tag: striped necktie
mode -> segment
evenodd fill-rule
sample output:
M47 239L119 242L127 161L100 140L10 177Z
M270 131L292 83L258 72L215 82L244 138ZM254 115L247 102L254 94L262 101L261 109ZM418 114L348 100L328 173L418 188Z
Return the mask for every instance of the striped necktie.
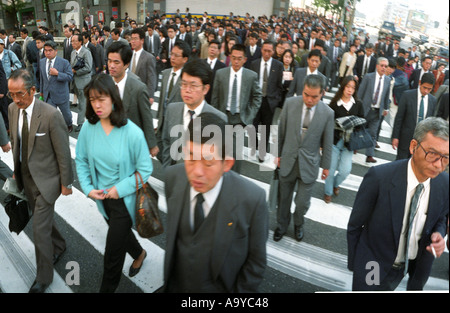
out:
M404 274L405 276L408 270L409 258L408 252L409 254L409 243L412 231L412 227L415 215L416 215L417 210L420 197L421 194L424 187L421 183L417 185L416 189L411 201L408 219L407 226L408 224L407 233L407 239L405 243L406 247L405 248L405 265Z

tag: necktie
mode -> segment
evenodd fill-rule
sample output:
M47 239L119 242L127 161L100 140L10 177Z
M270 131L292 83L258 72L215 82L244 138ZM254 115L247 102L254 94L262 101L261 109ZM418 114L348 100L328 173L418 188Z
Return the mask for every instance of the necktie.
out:
M193 116L195 113L195 111L189 110L188 111L190 115L190 120L192 121L193 120Z
M232 88L232 93L230 107L230 111L233 116L236 112L237 104L237 76L235 73L235 76Z
M202 193L199 193L196 197L196 202L194 214L194 232L196 232L200 227L204 219L204 214L203 205L204 199Z
M28 146L29 130L28 123L27 114L25 110L23 110L23 121L21 137L22 146L21 151L22 156L21 165L23 169L28 169Z
M417 123L421 122L424 118L424 96L421 96L421 99L419 111Z
M334 54L333 59L336 64L337 58L337 47L335 47L334 50Z
M267 66L267 62L265 62L264 67L263 79L262 94L264 98L267 94L267 83L268 79Z
M134 52L132 66L132 72L135 73L136 69L136 52Z
M368 67L368 62L369 64L368 59L369 58L365 58L365 62L364 63L362 76L363 76L367 73Z
M170 97L172 90L174 86L174 82L176 74L177 73L172 73L172 75L169 85L169 87L167 95L167 100Z
M380 76L378 84L373 100L373 105L376 105L378 101L380 90L381 86L382 76Z
M305 114L303 123L302 128L302 136L301 134L302 140L303 140L309 127L310 123L311 115L310 116L311 110L311 108L306 108L306 110L307 110Z
M49 80L50 76L50 70L52 67L52 60L49 60L48 63L47 77Z
M418 184L418 186L417 186L414 194L411 201L408 219L407 226L408 224L407 233L407 239L405 243L406 246L405 251L405 264L404 275L406 275L408 268L409 258L408 253L409 247L409 243L412 230L412 226L417 209L420 196L424 187L423 184Z

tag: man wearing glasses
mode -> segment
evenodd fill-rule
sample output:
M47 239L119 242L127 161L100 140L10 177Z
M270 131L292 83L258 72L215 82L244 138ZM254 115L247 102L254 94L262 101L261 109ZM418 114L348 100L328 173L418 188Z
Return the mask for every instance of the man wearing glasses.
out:
M395 290L405 275L409 274L407 290L422 290L429 276L434 259L441 256L444 251L449 203L449 175L445 171L449 163L449 123L441 118L431 117L418 123L409 147L412 157L408 160L400 160L371 168L366 175L357 194L347 228L348 250L348 267L353 273L353 290Z
M394 149L398 149L397 156L397 160L401 159L405 159L410 157L409 143L413 137L414 130L418 122L419 122L428 117L435 116L437 102L436 98L432 95L430 93L433 89L435 82L435 76L431 73L425 73L422 77L419 88L405 91L401 98L398 107L398 111L396 115L392 135L392 146Z

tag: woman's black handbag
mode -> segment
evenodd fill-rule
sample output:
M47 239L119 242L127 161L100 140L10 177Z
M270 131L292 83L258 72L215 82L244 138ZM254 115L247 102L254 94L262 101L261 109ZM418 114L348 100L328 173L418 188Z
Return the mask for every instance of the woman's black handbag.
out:
M375 143L374 142L372 137L368 131L365 127L359 127L359 129L353 129L355 130L351 133L350 138L347 144L348 150L353 151L368 148L373 147Z
M85 66L85 62L84 58L83 58L76 56L76 61L77 61L75 65L73 67L74 70L77 71Z
M136 181L136 208L135 212L136 226L137 231L140 236L144 238L150 238L163 233L164 229L160 218L158 204L158 195L156 191L150 186L148 182L144 183L142 177L139 172L136 171L135 175ZM139 190L139 182L138 177L139 177L142 186Z

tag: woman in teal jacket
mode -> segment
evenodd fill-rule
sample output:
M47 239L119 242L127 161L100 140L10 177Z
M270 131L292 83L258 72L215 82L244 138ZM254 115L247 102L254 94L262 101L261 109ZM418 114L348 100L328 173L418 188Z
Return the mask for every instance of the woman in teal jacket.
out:
M129 270L130 277L138 273L146 256L146 252L138 242L131 229L135 221L135 172L139 171L144 181L148 180L152 172L153 168L145 138L141 129L131 121L127 119L118 90L110 76L105 74L99 74L93 77L84 90L87 101L86 118L89 122L84 124L80 132L76 148L76 168L82 190L87 196L96 201L99 210L106 220L109 226L106 242L104 261L104 272L100 292L114 292L118 286L125 258L127 252L133 257L134 261Z

